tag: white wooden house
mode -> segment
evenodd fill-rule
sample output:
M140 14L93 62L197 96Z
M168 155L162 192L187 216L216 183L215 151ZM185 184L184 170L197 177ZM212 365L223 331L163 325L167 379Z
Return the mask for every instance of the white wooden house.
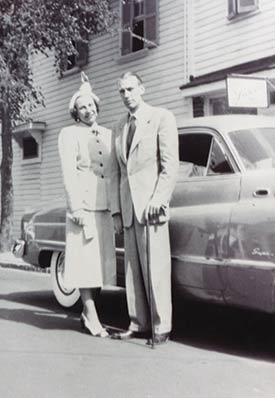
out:
M32 115L33 123L17 127L14 132L14 204L15 208L14 235L19 236L20 219L25 210L34 206L50 202L63 195L63 186L57 148L57 139L60 128L71 123L68 108L68 103L71 96L79 87L80 71L84 70L91 80L94 90L101 100L99 123L111 127L124 111L117 89L117 79L124 71L131 70L140 74L144 81L146 89L145 99L154 105L167 107L174 112L179 129L186 117L227 112L225 96L225 76L230 73L246 73L275 78L275 4L273 0L113 0L114 7L121 13L121 25L111 34L104 34L91 37L88 48L81 48L79 59L70 59L62 78L53 68L53 57L35 57L32 65L36 84L41 87L45 98L45 108L40 107ZM146 41L137 39L135 35L144 37ZM136 34L130 35L128 28ZM272 107L266 112L272 112Z
M230 74L246 74L256 76L263 76L269 78L271 82L275 77L275 1L268 0L187 0L188 15L187 24L188 38L184 52L188 61L186 65L186 73L189 79L181 84L182 96L193 103L193 112L194 116L224 113L234 111L227 108L225 77ZM259 112L271 113L275 114L274 105L274 94L271 93L271 105L268 110ZM256 112L252 110L242 109L237 112Z
M32 65L36 84L41 87L45 98L45 108L39 107L32 115L33 123L17 127L14 132L14 164L13 168L14 188L14 235L19 236L20 219L26 209L50 202L63 195L63 187L57 147L57 137L61 128L72 123L68 110L68 103L73 93L78 89L80 82L80 71L84 70L89 77L95 92L100 98L100 113L98 122L110 128L125 110L122 104L117 88L117 80L124 71L131 70L140 74L146 87L145 99L152 104L166 107L174 112L179 123L187 114L179 87L186 79L184 66L186 62L184 50L186 10L184 0L146 0L124 1L114 0L115 7L121 14L122 25L113 34L103 34L91 37L88 49L80 54L80 59L69 59L73 62L61 77L53 66L53 57L36 56ZM146 43L127 32L129 27L138 35L146 38Z

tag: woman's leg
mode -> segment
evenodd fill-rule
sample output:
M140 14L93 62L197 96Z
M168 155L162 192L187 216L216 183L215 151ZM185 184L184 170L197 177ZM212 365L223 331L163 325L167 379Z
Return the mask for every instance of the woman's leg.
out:
M103 327L98 317L98 316L95 304L95 300L101 290L98 288L82 288L78 290L80 290L80 294L83 305L83 309L82 318L86 327L90 330L93 335L100 334L103 328ZM85 322L86 319L86 324Z

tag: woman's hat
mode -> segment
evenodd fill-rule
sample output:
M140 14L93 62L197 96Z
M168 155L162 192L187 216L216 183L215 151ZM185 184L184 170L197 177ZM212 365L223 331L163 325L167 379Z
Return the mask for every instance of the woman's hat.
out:
M75 103L78 98L84 95L90 95L93 99L96 104L97 105L98 105L100 100L92 90L92 87L90 83L87 75L82 71L81 74L81 84L79 90L76 92L75 92L70 101L69 105L69 109L71 113L73 113L75 108Z

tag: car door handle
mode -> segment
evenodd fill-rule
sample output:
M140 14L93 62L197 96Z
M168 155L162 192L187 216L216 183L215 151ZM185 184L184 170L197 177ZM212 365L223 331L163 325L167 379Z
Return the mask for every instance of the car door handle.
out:
M253 192L253 196L256 197L264 197L270 195L270 191L269 189L261 188L262 189L257 189L257 190Z

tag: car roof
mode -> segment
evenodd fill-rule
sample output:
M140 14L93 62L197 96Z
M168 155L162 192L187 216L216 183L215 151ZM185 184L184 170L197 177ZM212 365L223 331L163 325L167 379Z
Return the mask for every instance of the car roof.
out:
M179 129L189 127L205 127L212 128L224 133L231 131L246 129L250 128L271 127L275 127L275 116L250 115L221 115L217 116L209 116L186 119L180 126Z

